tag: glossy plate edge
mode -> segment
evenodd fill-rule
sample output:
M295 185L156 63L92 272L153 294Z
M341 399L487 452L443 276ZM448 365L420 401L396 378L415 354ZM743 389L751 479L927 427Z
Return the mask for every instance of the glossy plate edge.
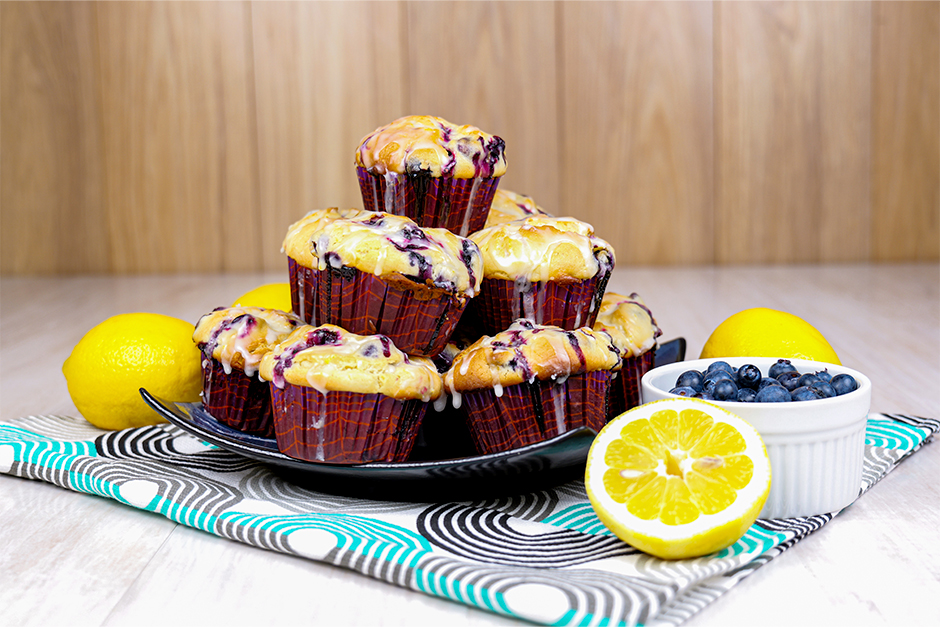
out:
M160 398L141 388L140 393L147 404L168 421L191 435L220 448L266 464L291 481L317 490L341 495L401 500L424 501L487 498L542 489L575 478L582 473L590 446L597 434L591 429L579 428L545 441L508 451L488 455L431 461L346 465L296 460L279 452L273 439L249 435L218 423L199 403L176 402ZM684 359L685 339L679 338L658 346L655 366Z

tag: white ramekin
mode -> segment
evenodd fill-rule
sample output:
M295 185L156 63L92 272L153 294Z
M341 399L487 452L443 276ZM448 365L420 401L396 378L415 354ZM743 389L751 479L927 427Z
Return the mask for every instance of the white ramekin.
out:
M860 492L865 444L865 428L871 400L871 381L864 375L847 367L811 361L792 359L791 363L802 373L813 373L825 369L833 376L844 373L853 376L860 386L853 392L832 398L798 402L772 403L713 402L751 423L763 437L771 463L772 481L769 497L760 514L760 518L782 518L815 515L838 511L852 503ZM674 387L678 376L688 370L704 371L715 358L674 363L650 370L641 380L641 394L643 402L676 397L668 392ZM765 377L777 358L740 357L721 359L736 368L746 364L756 365Z

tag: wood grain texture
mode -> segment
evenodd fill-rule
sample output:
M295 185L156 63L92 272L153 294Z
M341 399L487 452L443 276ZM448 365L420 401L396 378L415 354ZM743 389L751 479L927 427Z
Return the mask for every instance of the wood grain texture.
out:
M501 188L531 195L548 211L570 214L571 210L560 206L558 175L561 161L557 104L559 92L556 69L556 5L550 2L407 2L408 111L437 115L457 124L471 124L506 140L507 173L500 181Z
M707 3L661 3L657 2L593 3L568 2L561 5L562 83L564 149L561 164L563 211L589 221L616 249L618 264L633 265L656 263L707 263L713 261L713 209L712 6Z
M104 133L106 200L114 272L225 270L232 257L221 252L228 246L250 261L237 260L235 267L257 266L260 261L258 242L251 237L259 222L254 191L257 177L250 154L243 154L252 144L253 127L250 123L249 70L245 36L248 5L219 3L97 3ZM229 220L239 228L225 228Z
M878 260L934 260L940 257L940 80L940 2L876 2L874 6L873 65L873 156L875 165L873 175L872 258Z
M110 242L103 203L103 160L97 66L94 43L97 38L94 6L89 3L49 3L0 3L0 82L0 236L0 273L51 273L75 266L88 273L109 271Z
M74 493L41 482L0 475L0 599L5 625L71 625L77 622L110 625L291 625L419 627L525 624L373 579L355 570L263 550L179 526L160 516L94 496ZM867 374L873 381L872 410L940 417L940 264L836 264L819 266L664 268L615 268L610 289L642 293L667 338L686 337L689 356L697 356L712 329L729 313L757 304L794 311L814 323L834 345L844 363ZM767 567L760 568L682 626L934 625L937 612L936 590L940 543L932 541L940 511L940 442L934 441L917 452L820 532L812 534ZM140 308L194 321L206 310L282 273L136 277L6 278L0 283L0 420L35 414L77 415L58 370L74 342L92 326L112 313ZM873 350L871 329L891 329L891 350ZM47 315L63 302L75 304L67 317ZM800 601L782 604L781 590ZM898 324L898 302L903 302L904 324Z
M617 250L619 263L631 266L877 260L940 260L940 2L454 2L0 3L0 270L2 274L205 272L285 269L280 245L287 226L313 208L361 205L352 156L361 138L378 126L408 113L432 113L501 135L506 140L509 168L501 187L532 195L547 210L588 220Z
M858 260L868 257L869 191L869 124L870 78L865 69L870 66L870 6L863 3L764 2L716 4L717 78L715 87L717 112L715 229L716 261L720 263Z
M286 269L286 259L279 251L288 226L308 212L328 207L362 207L362 203L356 176L354 155L361 138L385 122L406 114L404 53L400 34L403 8L399 3L256 3L252 7L258 123L258 145L261 188L261 239L265 269Z

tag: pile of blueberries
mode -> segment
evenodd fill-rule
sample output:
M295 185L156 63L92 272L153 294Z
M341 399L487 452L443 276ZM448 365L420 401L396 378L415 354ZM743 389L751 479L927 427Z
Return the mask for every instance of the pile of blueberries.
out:
M747 363L736 369L723 361L712 362L705 371L691 370L684 372L677 378L676 386L669 392L680 396L700 398L706 400L748 402L783 402L812 400L838 396L857 390L858 384L852 375L842 374L831 376L826 370L802 374L787 359L780 359L769 368L768 376L764 377L758 367Z

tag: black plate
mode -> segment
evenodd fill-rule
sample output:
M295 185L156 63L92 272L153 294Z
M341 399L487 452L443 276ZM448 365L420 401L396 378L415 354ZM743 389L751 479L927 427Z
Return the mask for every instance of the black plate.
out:
M502 453L416 461L437 452L458 455L466 452L466 444L452 439L447 448L430 447L418 440L410 462L345 465L297 460L280 453L274 439L250 435L221 424L198 403L173 402L156 397L142 388L140 392L147 403L168 421L194 436L221 448L267 464L276 472L293 482L318 491L377 499L430 502L492 498L549 488L581 475L595 432L587 428L579 428L546 441ZM683 360L685 351L685 339L677 338L658 347L655 362L656 366ZM434 410L430 409L426 421L433 425Z

